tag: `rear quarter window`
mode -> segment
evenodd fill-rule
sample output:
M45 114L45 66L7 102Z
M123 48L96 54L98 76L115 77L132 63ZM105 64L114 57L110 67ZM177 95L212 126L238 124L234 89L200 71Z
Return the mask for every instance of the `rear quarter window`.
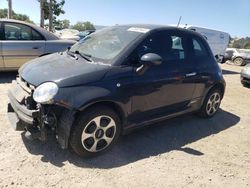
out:
M208 52L203 42L197 38L192 38L193 54L194 57L197 58L208 57Z

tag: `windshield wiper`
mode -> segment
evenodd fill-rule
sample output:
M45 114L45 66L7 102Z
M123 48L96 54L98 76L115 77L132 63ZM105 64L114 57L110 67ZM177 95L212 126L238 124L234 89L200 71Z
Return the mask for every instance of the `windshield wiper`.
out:
M82 53L77 50L76 52L75 50L75 54L79 54L81 57L90 62L94 61L90 58L92 57L90 54Z
M76 59L77 59L77 57L74 52L71 51L69 50L68 49L67 54Z

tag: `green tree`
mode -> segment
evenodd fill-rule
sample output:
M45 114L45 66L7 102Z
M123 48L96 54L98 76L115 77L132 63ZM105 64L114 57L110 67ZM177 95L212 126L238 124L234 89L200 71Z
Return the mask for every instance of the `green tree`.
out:
M250 47L250 38L248 37L244 38L237 39L237 38L232 40L232 41L231 44L232 42L232 47L237 48L245 48L249 49Z
M54 25L56 27L62 29L69 28L70 26L70 21L66 19L62 20L55 20Z
M56 17L60 15L65 13L65 11L63 9L64 3L65 5L65 0L61 0L59 3L57 0L50 0L51 4L52 2L51 8L51 12L52 22L48 24L52 25L57 23ZM40 7L41 11L40 20L40 26L43 26L44 24L44 20L49 20L50 16L50 3L46 0L38 0L39 3L40 1Z
M49 24L51 29L52 27L57 21L56 22L56 17L60 15L65 13L66 12L62 9L65 3L65 0L61 0L60 2L57 2L57 0L51 0L52 4L51 7L52 11L51 15L52 19L51 18L52 22L52 23L50 22ZM44 17L45 19L49 19L50 17L50 12L49 3L46 1L44 4Z
M0 9L0 18L7 18L8 13L8 9Z
M244 48L246 49L250 49L250 42L249 42L245 44Z
M29 16L28 16L24 14L20 14L16 13L13 11L12 10L12 15L13 19L24 21L31 23L35 23L31 20L30 20ZM8 13L8 9L0 9L0 18L7 18Z
M80 31L91 30L95 30L95 28L93 24L91 22L87 21L85 22L77 22L74 26L73 24L73 29L76 29Z

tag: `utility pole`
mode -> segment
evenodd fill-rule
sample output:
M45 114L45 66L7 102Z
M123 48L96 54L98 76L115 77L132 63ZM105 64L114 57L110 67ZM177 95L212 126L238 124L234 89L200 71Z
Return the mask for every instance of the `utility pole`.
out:
M7 0L8 2L8 19L12 19L12 0Z
M45 0L40 0L40 27L44 28L44 8Z
M52 31L53 29L53 13L52 6L53 0L49 0L49 31Z

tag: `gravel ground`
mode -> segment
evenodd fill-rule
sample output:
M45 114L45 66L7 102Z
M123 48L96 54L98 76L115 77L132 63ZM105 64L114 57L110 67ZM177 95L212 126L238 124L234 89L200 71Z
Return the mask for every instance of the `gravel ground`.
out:
M118 144L109 152L99 157L92 159L82 159L67 150L60 150L53 137L44 143L37 141L27 141L21 133L14 131L8 121L6 114L7 102L7 93L11 80L15 78L15 73L0 73L0 181L0 187L115 187L250 187L250 89L242 87L239 78L240 67L224 64L222 66L227 85L226 93L219 112L216 116L208 120L201 119L193 115L188 115L166 121L137 131L121 138Z

